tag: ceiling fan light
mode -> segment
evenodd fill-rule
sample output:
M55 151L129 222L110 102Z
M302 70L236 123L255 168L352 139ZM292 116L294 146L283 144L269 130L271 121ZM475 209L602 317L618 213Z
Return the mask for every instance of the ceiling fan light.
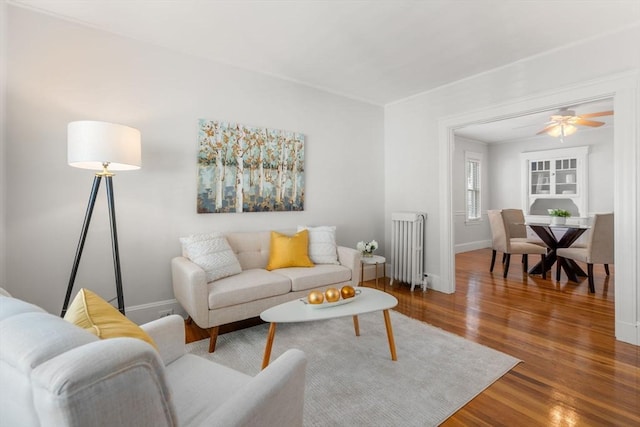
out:
M574 134L578 129L577 127L571 124L564 126L564 136L568 136Z
M547 133L553 137L563 137L568 136L574 134L578 130L576 126L569 124L559 124L550 129Z

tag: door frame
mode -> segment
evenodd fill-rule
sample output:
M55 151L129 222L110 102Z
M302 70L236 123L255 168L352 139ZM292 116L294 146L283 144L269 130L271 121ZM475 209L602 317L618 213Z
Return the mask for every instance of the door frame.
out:
M640 346L640 263L636 263L640 256L640 219L640 201L638 195L640 191L640 158L638 120L640 109L638 105L640 98L640 69L566 87L557 88L535 96L517 99L507 103L492 105L482 109L444 118L438 119L439 144L440 182L439 205L442 214L440 232L441 253L440 260L440 290L447 293L455 293L455 246L453 225L452 180L454 141L454 131L468 125L491 122L540 112L569 105L613 98L615 115L614 126L614 187L616 284L615 289L615 331L616 339Z

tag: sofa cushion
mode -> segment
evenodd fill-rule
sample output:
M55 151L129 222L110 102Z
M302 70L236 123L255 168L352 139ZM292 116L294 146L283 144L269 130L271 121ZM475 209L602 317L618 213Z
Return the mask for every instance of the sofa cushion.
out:
M269 252L271 237L270 231L262 231L258 232L234 232L226 233L225 235L230 245L239 261L243 271L258 268L264 269L268 263L269 257Z
M233 276L216 281L209 284L209 309L213 309L231 306L274 296L286 294L291 291L291 282L287 277L267 271L263 269L252 269L244 271L238 275Z
M313 289L319 287L335 284L342 284L351 281L351 269L340 265L332 265L326 264L324 265L317 265L312 268L288 268L275 270L272 272L285 276L291 280L291 287L292 291L301 291Z
M31 312L40 312L45 313L46 311L39 307L26 302L19 299L8 296L0 296L0 320L22 313Z
M240 273L242 269L239 262L225 237L222 233L209 233L180 238L183 249L183 255L201 267L205 272L207 282L209 282L225 277Z
M271 233L270 254L268 264L266 270L272 270L280 268L293 267L313 267L314 265L308 256L308 230L303 230L292 236L287 235L273 231Z
M81 289L78 293L68 308L66 313L64 319L82 328L96 336L102 339L121 337L126 337L137 338L147 342L157 349L157 346L150 336L137 325L128 319L114 307L96 294L86 289Z
M298 226L298 231L301 231L305 229L309 231L309 257L314 264L339 264L338 260L336 238L336 226L320 226L316 227Z
M69 350L98 340L96 337L60 318L45 312L31 311L17 314L4 319L0 323L0 335L1 339L0 352L0 363L6 363L23 373L28 374L39 365ZM20 300L10 299L9 303Z

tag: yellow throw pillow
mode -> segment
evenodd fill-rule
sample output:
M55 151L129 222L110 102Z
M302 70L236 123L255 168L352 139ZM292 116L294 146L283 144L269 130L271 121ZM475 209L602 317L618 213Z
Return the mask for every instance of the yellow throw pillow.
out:
M128 319L117 309L93 292L85 289L80 290L68 308L65 314L64 319L88 331L102 339L121 337L131 337L141 339L146 342L157 348L156 344L148 334L137 325Z
M269 261L266 270L272 270L280 268L293 267L313 267L314 265L308 255L308 230L304 230L297 233L293 236L289 236L284 234L273 231L271 233Z

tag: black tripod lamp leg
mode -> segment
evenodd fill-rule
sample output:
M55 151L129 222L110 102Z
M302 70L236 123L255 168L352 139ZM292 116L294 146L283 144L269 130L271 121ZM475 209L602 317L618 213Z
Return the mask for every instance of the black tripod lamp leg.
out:
M116 285L118 309L124 316L125 312L121 272L117 234L115 211L113 187L112 176L106 176L106 185L109 211L112 239L112 248Z
M100 185L102 176L96 175L94 179L87 208L82 228L81 235L79 240L71 273L61 314L61 318L65 315L70 299L82 253L93 211L97 195Z

